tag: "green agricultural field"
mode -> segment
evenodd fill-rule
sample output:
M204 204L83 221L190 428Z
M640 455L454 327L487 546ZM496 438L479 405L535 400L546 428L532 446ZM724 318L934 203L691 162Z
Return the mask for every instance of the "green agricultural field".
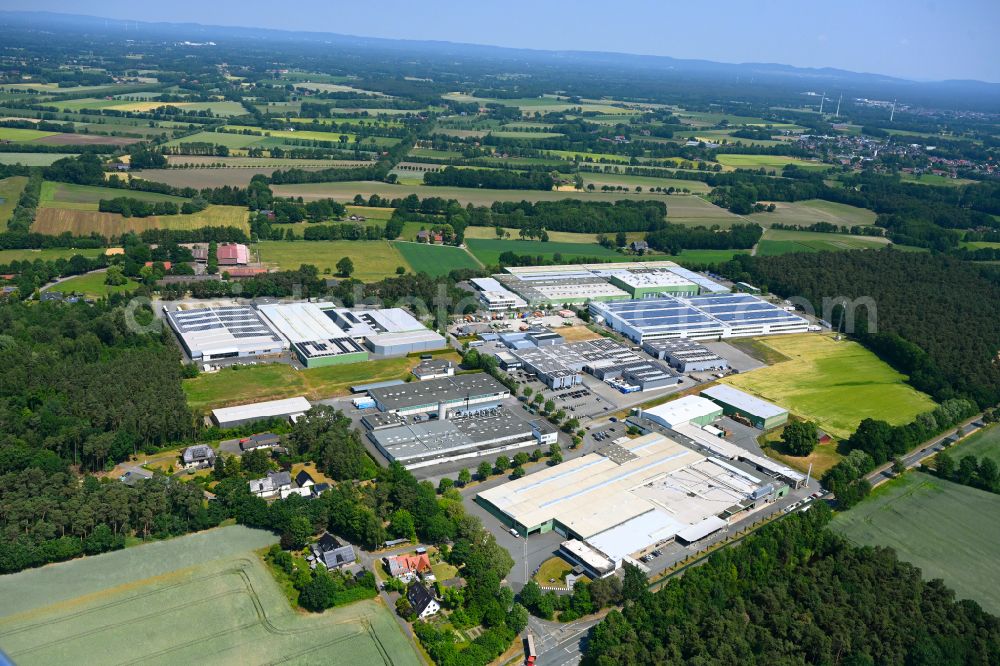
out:
M367 198L374 194L387 198L402 198L414 193L420 198L432 197L453 198L464 205L468 203L479 206L489 206L495 201L556 201L566 199L574 199L598 201L639 200L663 201L668 207L668 214L671 222L685 223L697 219L699 224L729 226L735 222L739 222L743 219L696 196L667 196L655 193L593 192L571 190L553 191L529 190L510 190L412 185L396 185L373 181L348 181L337 182L271 186L276 196L287 197L302 197L306 200L327 198L350 202L357 193Z
M68 259L75 255L81 255L90 258L94 258L103 254L104 250L100 248L75 249L69 248L58 248L54 249L20 249L0 250L0 265L8 264L13 261L33 261L37 260L52 261L59 259Z
M767 229L758 246L757 254L761 256L771 256L795 252L811 252L868 249L876 249L886 246L890 242L886 238L840 234Z
M221 187L227 185L235 187L246 187L254 175L261 174L269 176L276 170L289 168L287 166L269 167L259 167L238 166L234 167L212 168L197 167L191 168L149 169L131 174L132 178L139 178L180 188L191 187L198 189L212 187ZM301 166L304 171L315 171L328 167L314 166Z
M313 141L340 142L340 136L347 136L345 145L349 147L354 145L357 135L348 133L304 130L264 130L258 127L238 126L225 126L226 130L237 132L246 130L257 132L264 136L257 136L256 139L274 138ZM363 137L362 146L373 143L379 146L387 147L395 145L400 140L386 137Z
M462 248L404 241L392 243L409 264L414 272L423 272L435 277L448 274L451 270L466 269L477 269L481 267L474 258Z
M112 286L105 284L106 272L94 272L73 277L54 285L50 290L60 291L66 294L75 293L94 298L100 298L115 293L121 293L139 288L139 282L129 278L125 285Z
M735 254L748 254L750 250L727 250L705 249L683 249L679 255L662 257L682 265L699 265L713 263L723 263L731 260Z
M261 141L265 137L254 135L247 135L222 132L211 132L203 131L195 134L175 139L168 141L165 145L169 147L187 143L207 143L215 145L223 145L231 149L241 149L255 144Z
M0 141L7 141L17 143L29 142L58 134L57 132L53 132L30 129L25 129L4 127L0 127Z
M700 181L696 181L667 178L661 178L623 174L581 173L585 186L592 184L599 190L603 186L625 186L633 189L638 185L645 190L653 187L682 189L686 188L695 193L708 193L711 188L706 184Z
M351 385L405 378L419 359L403 357L299 370L285 364L272 364L224 369L214 373L202 373L197 378L183 380L182 386L192 411L201 412L220 407L300 396L316 400L347 394Z
M0 153L0 164L20 164L26 166L48 166L60 159L68 157L75 157L75 154L63 153Z
M619 114L627 113L626 109L607 104L586 102L576 103L569 103L562 98L548 96L533 98L517 98L503 99L481 98L459 93L451 93L441 96L445 99L466 102L478 102L483 105L492 103L519 108L525 113L538 113L561 112L573 109L580 109L584 112Z
M802 418L816 422L822 429L837 438L847 438L864 418L881 419L895 425L908 423L918 414L934 409L935 404L931 398L906 384L906 378L859 344L851 341L835 341L832 337L815 334L803 334L762 338L759 342L790 359L784 362L726 378L723 382L760 396L785 408Z
M936 186L958 186L970 184L977 182L976 180L961 178L954 178L933 174L923 174L917 175L906 173L900 175L901 181Z
M523 140L537 140L555 138L565 136L561 133L555 132L538 132L528 131L506 130L494 130L489 133L492 137Z
M1000 425L994 424L983 430L978 431L965 439L949 451L950 455L957 460L965 456L970 455L978 459L989 458L1000 464Z
M842 226L871 226L875 224L876 215L873 211L844 204L817 199L795 202L773 202L777 209L773 212L752 214L747 217L766 228L775 223L806 226L820 222L825 222Z
M22 666L72 662L82 666L140 662L257 665L278 663L383 664L414 666L423 663L388 609L375 601L361 601L318 614L295 612L256 552L278 541L271 532L231 526L32 570L0 578L0 643L8 656Z
M255 246L259 251L261 261L285 270L294 270L304 263L316 266L322 274L328 269L335 274L337 261L346 256L351 259L355 268L352 277L368 282L378 280L395 275L397 267L409 268L408 262L392 243L380 240L374 241L261 241Z
M762 118L734 115L715 112L704 112L680 110L674 113L680 119L698 127L704 127L716 125L725 120L731 125L762 125L766 123Z
M234 157L171 155L166 157L171 168L180 165L207 165L211 166L222 165L226 168L232 167L251 168L273 168L277 169L318 167L323 168L366 166L371 165L371 161L361 160L340 160L306 159L259 157ZM149 170L157 175L163 170Z
M429 148L413 148L407 153L407 157L414 158L452 159L458 159L462 158L462 154L458 151L436 150Z
M758 169L762 167L769 170L780 170L786 165L794 165L804 169L813 170L825 170L831 168L831 165L789 157L773 155L727 154L717 154L716 160L725 167L733 168Z
M985 248L996 249L1000 249L1000 242L974 241L976 242L963 242L959 244L963 247L970 249L980 249Z
M625 260L623 256L615 250L603 247L595 243L591 244L571 243L549 241L545 242L534 240L522 240L515 238L501 240L494 237L493 239L468 239L467 244L471 253L485 265L499 265L499 257L503 252L510 251L520 255L541 256L551 260L556 253L561 254L563 258L569 260L580 257L614 258Z
M997 556L997 536L1000 532L1000 495L957 484L918 472L909 472L875 490L872 496L848 511L839 513L831 524L833 529L859 545L892 547L901 559L910 562L922 569L924 579L940 578L962 598L978 601L989 613L1000 614L1000 560Z
M151 202L171 201L180 205L189 200L182 197L144 191L101 187L44 181L41 190L40 207L88 211L98 211L100 199L112 199L120 197L126 197Z
M4 179L0 179L0 229L6 229L9 220L17 204L19 198L28 180L27 176L13 176Z

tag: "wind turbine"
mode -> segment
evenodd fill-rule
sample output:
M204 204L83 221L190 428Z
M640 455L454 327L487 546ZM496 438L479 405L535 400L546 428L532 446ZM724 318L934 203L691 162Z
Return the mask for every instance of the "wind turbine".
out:
M819 112L822 116L823 110L823 108L825 100L825 90L822 94L821 98L821 102L819 110Z
M836 117L839 118L839 113L841 105L842 99L842 93L841 93L838 99L838 101L836 111Z
M894 99L891 110L890 118L890 122L892 122L893 121L894 113L896 105L896 100Z

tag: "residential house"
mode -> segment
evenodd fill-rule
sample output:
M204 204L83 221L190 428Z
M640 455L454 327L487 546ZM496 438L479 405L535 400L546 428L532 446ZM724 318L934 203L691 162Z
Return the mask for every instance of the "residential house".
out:
M269 472L267 476L263 478L253 480L249 482L249 488L251 493L263 498L270 498L279 496L282 490L286 490L292 488L292 481L290 473L286 471L279 472Z
M299 471L295 478L296 485L300 488L308 488L315 485L315 482L313 478L305 469Z
M431 570L429 558L426 552L409 555L388 556L383 558L390 575L395 578L406 581L413 580L417 575Z
M327 570L340 569L352 566L357 558L352 545L348 544L343 544L332 535L325 532L310 548L314 558L310 564L313 569L319 562L326 566Z
M416 583L407 590L407 598L413 611L416 613L419 619L424 619L436 614L440 610L440 606L429 589L421 583Z
M421 230L417 232L416 237L417 242L421 242L425 243L429 242L430 237L430 233L425 230Z
M209 467L215 464L215 452L209 445L195 445L185 449L182 454L182 459L183 465L187 468Z
M250 451L262 448L273 448L280 445L281 440L280 436L269 432L251 435L251 436L240 440L240 448L244 451Z
M635 241L632 241L628 246L629 249L636 252L643 252L647 251L649 247L647 242L643 240L639 240Z
M143 264L147 267L153 267L155 263L162 263L165 270L169 271L172 267L172 262L168 261L158 262L148 261Z
M331 489L332 486L328 483L322 482L324 483L318 483L310 487L310 489L314 498L321 496L326 491Z

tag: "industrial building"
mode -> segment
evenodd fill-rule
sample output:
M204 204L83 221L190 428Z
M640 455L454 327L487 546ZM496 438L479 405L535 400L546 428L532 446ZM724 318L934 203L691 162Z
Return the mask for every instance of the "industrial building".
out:
M493 278L475 278L470 280L471 284L477 289L480 299L489 311L498 312L521 309L527 307L527 302L521 297L505 288L500 282Z
M366 415L364 423L368 428L367 438L390 460L398 462L408 469L413 469L468 458L497 455L502 452L524 447L546 447L556 441L557 431L544 420L526 421L516 414L502 407L476 410L448 420L443 419L414 421L396 414ZM368 416L390 417L380 419Z
M802 318L755 296L747 294L721 294L679 298L668 296L607 303L590 303L589 310L596 321L604 322L612 329L641 344L652 340L680 338L701 339L716 339L789 333L802 333L808 331L808 322Z
M293 421L310 409L312 405L303 397L269 401L224 408L219 408L212 411L212 421L221 428L230 428L260 420L276 418L287 418Z
M455 372L455 366L452 361L444 359L428 359L423 361L413 368L412 373L420 381L454 376Z
M683 373L726 370L730 367L729 362L699 343L688 339L667 339L661 338L645 341L642 346L644 351L655 358L666 361L670 366Z
M441 335L428 329L405 310L398 308L363 310L351 310L344 308L335 308L323 308L324 313L347 335L356 339L363 339L366 347L373 353L379 356L397 356L435 350L445 347L447 342Z
M689 395L642 411L640 416L668 428L675 429L682 424L691 423L701 426L710 424L722 417L724 412L723 408L711 400L697 396Z
M787 487L739 462L700 453L656 432L632 440L621 439L601 450L479 493L476 502L524 536L552 531L567 537L560 550L564 556L584 567L593 578L607 576L626 562L634 562L640 553L675 540L688 545L727 527L729 519L771 502Z
M163 310L169 324L176 334L187 355L193 360L206 361L228 358L275 355L280 354L289 348L289 343L263 319L254 307L233 305L221 307L202 307L191 309Z
M308 368L363 361L368 359L368 352L359 342L336 326L331 318L327 316L321 307L311 302L266 305L259 306L258 310L288 342L302 364Z
M582 382L582 372L586 372L624 392L652 390L680 383L681 377L665 365L642 357L614 340L601 339L549 346L516 348L510 354L518 360L521 365L552 389L568 388Z
M725 414L739 417L747 421L755 427L764 430L768 430L784 424L788 421L788 411L780 407L737 389L727 385L720 384L708 388L701 391L701 395L710 399L721 406Z
M439 419L446 419L466 412L499 406L499 402L511 396L508 388L486 373L474 373L372 389L367 392L375 400L377 408L382 412L391 412L403 416L436 413Z
M506 274L494 276L493 280L503 290L516 293L531 305L551 305L650 298L665 294L681 296L724 293L730 290L705 277L669 261L651 261L647 262L616 262L601 264L592 264L506 268Z

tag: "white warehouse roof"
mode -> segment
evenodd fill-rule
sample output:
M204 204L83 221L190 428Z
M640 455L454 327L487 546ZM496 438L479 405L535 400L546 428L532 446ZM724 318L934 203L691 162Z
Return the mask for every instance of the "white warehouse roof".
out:
M698 396L689 395L642 411L643 417L669 428L688 423L693 419L705 417L721 412L721 407L712 401Z
M745 392L723 384L719 384L700 391L702 395L721 401L733 407L764 419L788 413L785 409Z
M307 411L312 407L305 397L296 397L248 404L232 407L213 409L213 416L218 423L224 423L289 416Z
M280 333L292 343L340 338L347 336L323 311L318 305L310 302L299 302L280 304L262 305L257 308Z

